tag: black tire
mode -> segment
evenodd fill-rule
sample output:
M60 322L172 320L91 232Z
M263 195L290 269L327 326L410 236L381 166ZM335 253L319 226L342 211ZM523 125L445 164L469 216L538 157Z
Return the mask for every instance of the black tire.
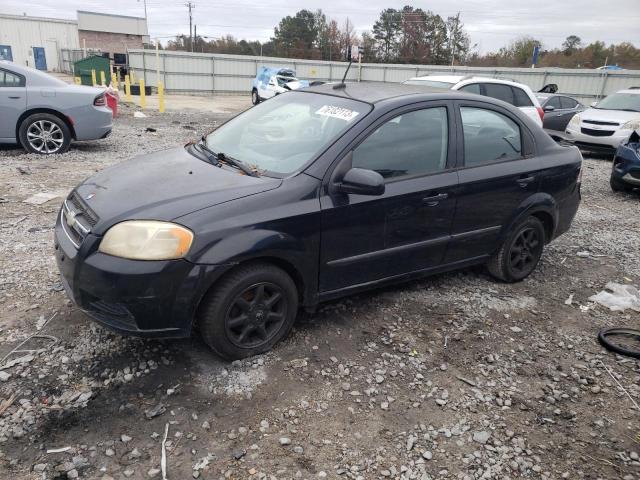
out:
M254 263L240 266L226 275L216 283L204 298L199 310L198 321L201 334L204 340L216 354L227 360L241 359L268 351L290 331L297 315L298 305L298 292L295 284L288 274L276 266L266 263Z
M489 261L487 267L492 276L507 283L514 283L522 280L532 273L541 258L545 241L545 230L541 221L533 216L529 216L517 224L507 235L502 245Z
M639 330L624 328L607 328L605 329L601 329L598 334L598 340L607 349L616 353L627 356L636 358L640 358L640 350L634 350L626 348L615 343L608 337L620 337L633 338L637 341L640 341L640 332Z
M19 128L19 139L22 146L25 150L31 153L44 154L61 154L67 152L70 146L72 137L71 132L67 124L57 116L47 113L36 113L24 119Z
M252 103L253 105L257 105L259 104L261 100L259 96L258 91L255 89L253 89L252 92Z
M618 179L611 175L610 180L610 184L612 191L617 192L628 192L632 191L633 188L624 182Z

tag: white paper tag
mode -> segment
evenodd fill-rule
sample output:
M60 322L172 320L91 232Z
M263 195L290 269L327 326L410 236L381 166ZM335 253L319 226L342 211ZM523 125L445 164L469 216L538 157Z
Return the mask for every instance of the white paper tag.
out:
M340 119L348 122L355 118L359 114L360 113L346 108L336 106L324 105L314 113L316 114Z

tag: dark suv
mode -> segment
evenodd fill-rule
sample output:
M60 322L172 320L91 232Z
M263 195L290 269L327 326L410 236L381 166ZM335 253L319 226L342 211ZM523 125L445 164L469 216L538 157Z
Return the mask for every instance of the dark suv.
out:
M492 275L506 282L520 281L533 271L546 244L568 229L580 202L581 155L575 147L559 146L524 114L502 101L470 94L403 85L351 84L322 86L286 93L240 114L195 144L145 155L104 170L80 184L63 204L54 233L57 260L68 295L96 320L122 333L160 337L187 337L196 323L211 349L229 360L267 351L291 329L299 307L313 308L320 302L374 287L477 264L487 264Z

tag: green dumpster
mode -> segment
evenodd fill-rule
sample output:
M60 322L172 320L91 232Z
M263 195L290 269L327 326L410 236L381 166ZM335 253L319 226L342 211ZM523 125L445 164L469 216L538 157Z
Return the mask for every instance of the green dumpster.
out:
M103 70L106 82L108 85L111 79L110 70L110 62L108 58L94 55L85 58L74 63L74 77L80 77L82 85L92 85L92 70L95 70L96 74L96 81L99 86L101 82L101 76L100 72Z

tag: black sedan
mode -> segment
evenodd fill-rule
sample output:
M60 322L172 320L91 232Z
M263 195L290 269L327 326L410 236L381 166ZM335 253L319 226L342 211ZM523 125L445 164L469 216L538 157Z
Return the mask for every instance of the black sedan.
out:
M558 139L563 139L566 126L574 115L586 109L582 104L573 98L565 95L557 94L537 93L536 95L544 112L543 125L544 130L552 137Z
M402 85L349 84L340 88L328 84L278 96L243 113L193 145L142 156L104 170L78 185L63 204L55 229L55 247L58 266L68 295L97 321L122 333L158 337L188 337L195 324L214 351L229 360L267 351L290 330L300 307L313 309L318 303L375 287L478 264L487 264L490 273L504 282L521 281L535 269L545 245L569 228L580 201L581 153L574 147L560 146L515 107L489 97Z

